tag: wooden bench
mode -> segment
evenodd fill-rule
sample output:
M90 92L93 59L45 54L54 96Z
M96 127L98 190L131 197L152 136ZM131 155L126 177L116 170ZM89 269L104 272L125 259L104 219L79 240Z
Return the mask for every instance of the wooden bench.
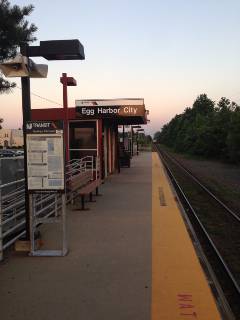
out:
M92 194L95 189L96 193L96 196L99 196L98 189L102 182L101 179L92 180L92 172L91 170L87 170L85 171L77 174L73 176L69 182L68 186L70 191L72 192L73 196L72 200L80 195L81 199L81 208L75 210L88 210L85 206L85 196L89 194L89 201L93 202L92 195Z

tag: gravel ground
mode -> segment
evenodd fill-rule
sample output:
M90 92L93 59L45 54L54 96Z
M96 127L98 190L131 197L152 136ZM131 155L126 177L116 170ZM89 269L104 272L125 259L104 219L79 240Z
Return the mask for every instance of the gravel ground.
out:
M190 158L189 156L170 152L181 163L196 176L214 193L225 203L231 208L235 210L235 212L240 214L240 166L228 164L216 161L208 160L202 160Z

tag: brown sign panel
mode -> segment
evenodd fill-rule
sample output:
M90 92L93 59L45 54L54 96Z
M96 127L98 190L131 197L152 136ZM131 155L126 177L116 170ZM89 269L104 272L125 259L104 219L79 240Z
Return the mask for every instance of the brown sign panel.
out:
M121 106L77 106L76 109L76 117L79 118L99 118L130 117L145 117L145 109L144 105L125 105Z

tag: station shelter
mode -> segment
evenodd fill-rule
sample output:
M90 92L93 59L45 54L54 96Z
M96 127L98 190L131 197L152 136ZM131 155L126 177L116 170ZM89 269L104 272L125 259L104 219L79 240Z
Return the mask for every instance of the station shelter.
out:
M147 124L147 112L145 108L144 99L98 99L96 100L76 100L75 107L63 108L33 109L31 116L33 121L54 120L63 120L65 124L65 128L64 132L65 136L66 161L82 158L86 156L93 156L99 159L99 166L100 176L104 178L113 173L119 170L120 166L119 161L119 146L118 127L129 125L142 125Z

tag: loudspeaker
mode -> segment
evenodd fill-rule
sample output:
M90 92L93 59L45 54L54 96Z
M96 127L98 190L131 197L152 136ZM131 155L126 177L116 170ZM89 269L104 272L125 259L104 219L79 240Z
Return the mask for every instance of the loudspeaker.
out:
M0 68L3 73L6 77L24 77L29 76L29 74L27 66L27 58L23 56L20 54L18 54L15 58L11 59L8 60L1 64L0 63Z
M48 66L43 64L36 64L30 59L26 59L28 58L19 54L13 59L8 60L1 64L0 65L0 69L6 77L21 77L42 78L46 78L48 73Z
M34 78L46 78L48 73L48 65L42 64L36 64L30 59L29 58L29 63L28 67L29 71L29 77Z

